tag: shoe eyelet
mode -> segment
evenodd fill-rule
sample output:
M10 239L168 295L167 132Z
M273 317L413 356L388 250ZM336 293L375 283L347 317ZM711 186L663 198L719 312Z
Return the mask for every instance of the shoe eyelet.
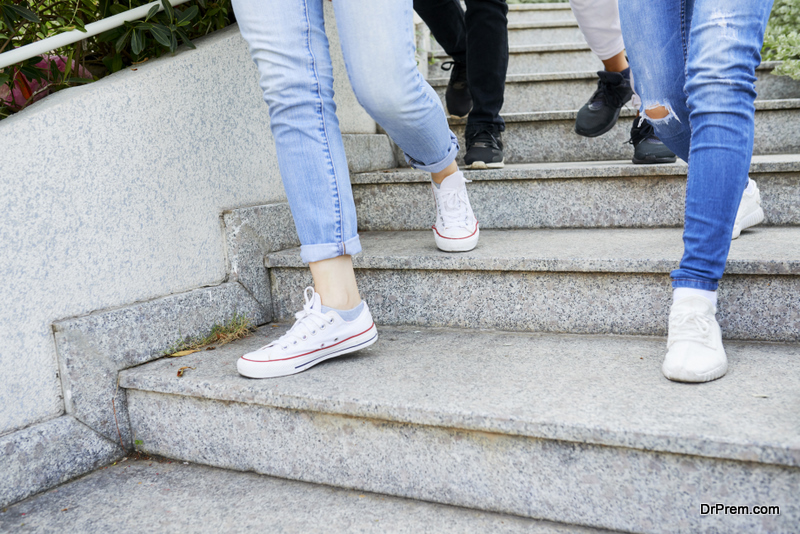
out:
M295 341L297 340L293 341L293 345L297 345L297 341Z
M325 346L325 344L323 343L320 348L324 348Z
M322 330L324 330L326 327L326 325L323 325L319 328Z
M316 335L316 330L313 330L311 333L312 337L314 335Z
M330 324L333 324L334 322L334 318L331 317L329 321Z
M334 339L334 341L338 341L338 337Z
M303 335L302 340L306 340L307 338L307 336L305 335Z

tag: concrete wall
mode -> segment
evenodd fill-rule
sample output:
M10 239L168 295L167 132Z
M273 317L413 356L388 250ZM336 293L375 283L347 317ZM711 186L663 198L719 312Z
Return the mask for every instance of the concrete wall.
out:
M257 83L257 73L235 26L198 41L198 50L187 50L122 71L88 86L61 91L0 123L0 292L0 436L65 413L52 328L54 321L222 282L227 274L225 246L220 217L223 210L284 200L267 114ZM337 84L337 104L344 133L375 133L375 124L357 104L345 77L334 25L329 23Z

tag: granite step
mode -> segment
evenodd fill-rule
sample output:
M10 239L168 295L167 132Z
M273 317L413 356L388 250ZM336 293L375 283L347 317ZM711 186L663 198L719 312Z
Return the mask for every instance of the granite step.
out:
M518 46L571 43L578 42L584 43L585 39L578 26L577 21L573 19L520 22L508 22L508 43L509 47ZM444 51L439 43L432 39L431 51L436 52Z
M603 68L602 62L592 53L588 45L584 42L572 43L518 46L510 47L509 54L508 75L521 74L559 72L569 72L589 70L595 72ZM433 63L429 65L429 80L450 75L441 71L441 64L451 59L444 51L433 52Z
M554 3L514 4L509 4L508 19L509 23L567 21L574 21L575 17L568 3L566 2L558 2Z
M367 232L361 234L363 252L353 258L359 285L378 324L504 329L518 331L634 335L665 335L671 295L669 272L677 267L683 251L681 228L573 229L483 230L479 246L469 253L444 253L436 249L431 231ZM773 341L800 341L800 226L753 227L732 243L725 276L719 288L719 321L725 338ZM301 261L298 247L266 255L275 320L290 320L302 304L303 288L312 285L308 269Z
M470 201L483 229L630 227L677 227L683 224L686 175L687 168L684 162L666 165L635 165L628 161L510 164L499 170L464 171L466 179L473 181L468 186ZM432 224L433 204L428 173L406 168L351 175L360 231L392 230L428 230ZM765 225L800 225L800 154L754 156L750 175L758 183L766 216Z
M236 358L284 332L285 326L263 327L255 336L209 352L200 352L178 359L164 359L121 372L120 384L126 391L131 422L140 450L186 461L304 481L507 514L630 532L792 532L800 521L800 373L798 344L728 342L727 348L732 370L723 379L703 385L672 384L659 373L665 345L664 338L536 334L382 326L379 342L368 349L318 365L308 372L276 380L251 380L237 376ZM780 515L700 515L702 503L780 507ZM432 308L443 306L439 297L426 303ZM175 371L183 366L191 368L179 379Z
M479 532L554 534L610 532L537 520L318 485L174 461L137 455L0 511L0 531L67 532L182 532L238 533L242 532L327 533L348 532L379 533L390 532L416 534L422 532L462 533ZM244 503L258 503L250 507Z
M597 88L598 77L595 69L590 71L508 75L506 81L502 113L514 113L580 109ZM756 71L757 78L756 87L759 100L774 100L800 98L800 80L794 80L787 76L777 76L770 73L781 62L770 62L761 65ZM444 105L445 93L449 78L439 77L427 80L440 96Z
M507 132L503 135L505 163L517 163L620 160L631 157L631 147L627 143L633 118L636 114L635 110L626 106L621 111L617 125L601 137L589 138L579 136L573 131L578 110L522 113L503 113ZM800 153L800 150L800 98L756 101L754 154ZM449 119L452 130L458 135L462 145L458 162L463 163L465 119Z

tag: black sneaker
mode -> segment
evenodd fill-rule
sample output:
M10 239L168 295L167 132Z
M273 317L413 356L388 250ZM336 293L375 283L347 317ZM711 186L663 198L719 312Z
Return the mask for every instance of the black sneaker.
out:
M677 157L655 134L653 126L643 117L636 117L633 122L630 133L631 137L629 141L635 148L632 160L634 164L650 164L673 163L676 161Z
M467 72L465 64L455 61L448 61L441 64L441 68L446 71L451 71L449 82L446 89L445 97L446 107L448 112L452 117L463 118L467 116L471 110L473 105L471 95L467 81Z
M504 160L502 136L499 132L494 131L490 128L482 128L474 132L468 133L466 137L466 152L464 159L467 168L472 169L495 169L504 167Z
M598 71L598 88L588 101L578 112L575 127L576 134L587 137L596 137L608 132L616 123L622 106L631 99L633 93L630 83L630 79L625 77L621 73Z

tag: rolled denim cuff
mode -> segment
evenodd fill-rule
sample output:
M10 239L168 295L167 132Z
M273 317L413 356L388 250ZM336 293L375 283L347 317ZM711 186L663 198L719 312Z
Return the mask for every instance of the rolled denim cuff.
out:
M431 164L425 164L415 160L406 153L404 154L407 163L412 167L416 169L432 173L440 172L449 166L455 159L460 148L457 138L454 133L450 130L450 147L446 156L439 161Z
M344 242L323 244L307 245L301 245L301 260L305 263L315 262L333 258L344 255L354 255L361 252L362 248L360 242L359 235L356 236Z
M672 278L672 288L690 288L711 291L716 291L718 287L718 282L713 282L682 278Z

